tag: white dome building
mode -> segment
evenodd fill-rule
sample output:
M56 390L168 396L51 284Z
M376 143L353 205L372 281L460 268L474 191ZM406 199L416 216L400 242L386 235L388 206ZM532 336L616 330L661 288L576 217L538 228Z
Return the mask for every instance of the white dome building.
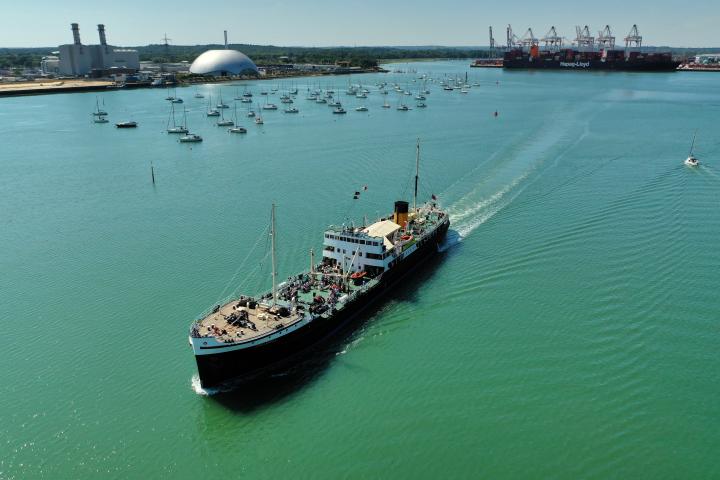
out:
M194 60L190 67L190 72L194 74L219 76L236 75L259 75L258 68L250 58L237 50L224 49L222 50L209 50L203 53Z

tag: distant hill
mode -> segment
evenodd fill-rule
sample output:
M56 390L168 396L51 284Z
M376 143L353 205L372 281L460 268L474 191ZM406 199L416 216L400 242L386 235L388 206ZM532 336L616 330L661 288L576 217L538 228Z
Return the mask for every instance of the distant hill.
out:
M249 56L259 65L264 65L283 62L294 63L334 63L338 61L348 61L352 66L369 67L375 66L380 61L398 59L426 59L441 58L458 59L487 58L496 55L487 46L462 46L458 47L436 46L373 46L303 47L287 47L268 45L231 44L229 48L240 50ZM175 45L151 44L151 45L132 47L139 51L141 61L168 62L192 61L203 52L210 49L221 49L225 46L219 44L199 45ZM36 48L0 48L0 68L25 68L38 67L42 57L56 51L58 47L40 47ZM655 46L642 47L644 51L671 50L677 57L690 57L697 54L719 52L720 48L686 48Z

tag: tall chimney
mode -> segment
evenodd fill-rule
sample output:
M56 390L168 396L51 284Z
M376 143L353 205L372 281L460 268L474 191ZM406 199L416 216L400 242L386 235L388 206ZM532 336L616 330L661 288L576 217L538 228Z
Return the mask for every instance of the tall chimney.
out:
M224 30L224 41L225 49L229 48L228 47L227 34L227 30Z
M73 34L74 44L79 45L81 44L80 36L79 31L79 26L77 23L73 23L72 22L71 27Z
M100 43L101 45L105 46L107 45L104 24L98 24L98 28Z

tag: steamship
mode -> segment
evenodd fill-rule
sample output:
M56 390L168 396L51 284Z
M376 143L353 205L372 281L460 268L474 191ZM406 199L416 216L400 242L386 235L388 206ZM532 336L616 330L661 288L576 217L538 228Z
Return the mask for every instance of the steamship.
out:
M418 143L416 160L415 189L412 206L406 201L396 201L393 213L368 225L356 226L330 226L324 233L322 259L316 263L314 253L310 250L310 269L277 283L275 204L272 208L270 231L272 255L272 290L258 297L244 296L235 297L216 306L191 324L189 339L196 361L201 387L211 388L261 377L290 366L314 345L331 337L360 319L364 310L390 292L402 277L437 253L450 225L448 214L440 208L434 195L425 203L417 205L419 149ZM361 192L354 192L357 199Z

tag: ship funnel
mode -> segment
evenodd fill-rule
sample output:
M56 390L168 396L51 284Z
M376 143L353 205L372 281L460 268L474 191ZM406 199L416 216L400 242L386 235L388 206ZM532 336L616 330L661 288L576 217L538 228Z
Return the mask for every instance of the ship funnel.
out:
M408 202L404 201L396 201L394 210L393 219L394 222L402 227L406 226L408 219L408 214L409 206Z
M81 43L79 31L79 27L78 23L71 23L71 27L73 34L73 38L75 46L76 45L80 45Z
M227 31L228 30L224 30L224 44L226 50L228 48Z
M107 44L105 30L105 28L103 24L98 24L98 29L100 44L104 46L108 45Z

